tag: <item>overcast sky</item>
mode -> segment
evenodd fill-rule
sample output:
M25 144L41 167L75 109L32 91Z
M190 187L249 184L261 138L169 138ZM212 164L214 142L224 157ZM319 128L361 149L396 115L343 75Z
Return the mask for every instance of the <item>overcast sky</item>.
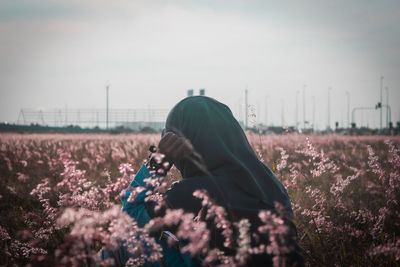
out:
M0 121L16 122L20 108L105 108L105 84L110 81L110 108L170 108L186 95L187 88L206 88L206 94L229 105L239 120L244 116L244 89L249 89L249 102L255 109L258 122L280 125L283 118L285 125L294 125L296 116L296 91L299 99L298 119L303 120L303 88L305 84L306 120L313 121L313 97L315 101L315 123L320 129L327 126L328 87L332 87L331 94L331 122L347 123L347 107L346 90L350 93L351 108L362 106L373 107L379 101L380 75L384 76L384 86L389 88L389 104L392 108L392 121L400 121L400 1L222 1L139 1L135 0L51 1L0 0ZM374 111L356 115L357 122L374 127L379 127L379 113ZM386 91L382 93L386 105Z

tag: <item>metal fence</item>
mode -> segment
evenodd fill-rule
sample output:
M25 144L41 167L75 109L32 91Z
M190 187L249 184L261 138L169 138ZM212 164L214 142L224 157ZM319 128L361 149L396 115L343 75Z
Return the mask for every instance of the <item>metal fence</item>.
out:
M110 109L107 116L107 109L21 109L18 118L17 124L26 125L37 124L47 126L61 126L77 125L81 127L95 127L104 128L108 127L111 128L119 126L123 126L132 128L142 128L148 126L157 128L165 122L169 110L165 109Z

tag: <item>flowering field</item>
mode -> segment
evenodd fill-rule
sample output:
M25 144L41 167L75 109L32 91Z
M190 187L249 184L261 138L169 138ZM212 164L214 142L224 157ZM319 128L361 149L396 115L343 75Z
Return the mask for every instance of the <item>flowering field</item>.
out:
M272 255L274 264L278 266L284 265L284 255L289 248L284 243L285 225L279 214L260 213L260 218L266 224L259 229L261 234L268 235L270 242L264 246L251 247L246 236L249 222L244 220L232 226L223 217L223 213L202 191L196 194L208 208L208 218L229 228L237 228L236 255L227 255L207 247L207 231L204 223L194 220L191 214L183 214L179 211L168 211L164 218L156 218L144 227L140 227L127 215L121 211L120 197L149 153L148 146L158 143L159 135L145 134L126 135L48 134L0 134L0 265L63 266L93 266L99 263L107 265L109 261L100 262L99 252L102 247L113 249L124 240L130 240L129 251L136 256L128 261L129 265L139 265L146 261L159 260L161 248L151 234L151 230L173 224L177 225L177 236L188 241L184 251L203 256L203 263L221 262L231 266L243 263L248 254L266 252ZM400 166L399 137L357 136L306 136L300 135L262 136L249 134L249 139L260 159L275 172L288 191L292 201L299 241L307 266L400 266ZM165 179L153 181L157 186L147 198L161 201L161 192L165 191L172 182L180 179L177 171L173 169ZM225 231L226 239L232 243L231 231Z

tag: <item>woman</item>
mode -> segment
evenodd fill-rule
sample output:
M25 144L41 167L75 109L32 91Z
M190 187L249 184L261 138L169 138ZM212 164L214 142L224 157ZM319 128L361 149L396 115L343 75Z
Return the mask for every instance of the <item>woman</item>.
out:
M260 211L265 210L276 212L274 202L280 203L286 211L292 235L291 243L292 251L286 255L290 267L295 265L303 266L303 259L295 239L296 233L295 226L291 223L292 211L289 197L283 186L273 173L259 160L250 145L243 130L227 106L211 98L202 96L187 97L177 104L168 115L164 134L159 144L159 151L181 172L183 180L174 184L165 194L165 201L168 208L173 209L180 209L197 215L202 208L201 200L193 196L193 191L204 189L217 204L225 208L232 223L247 218L251 224L250 233L256 233L258 226L262 225L258 216ZM146 193L142 192L133 203L127 201L129 194L122 198L123 204L123 209L136 219L140 224L145 225L155 215L151 206L143 202ZM167 265L175 266L200 265L200 260L191 258L186 254L181 254L177 252L166 251L164 246L164 253ZM224 247L222 233L211 224L211 235L210 246L222 250L228 255L234 254L235 250ZM246 266L267 266L272 265L272 257L267 254L250 256L247 260ZM143 185L143 178L150 176L147 169L142 168L130 186Z

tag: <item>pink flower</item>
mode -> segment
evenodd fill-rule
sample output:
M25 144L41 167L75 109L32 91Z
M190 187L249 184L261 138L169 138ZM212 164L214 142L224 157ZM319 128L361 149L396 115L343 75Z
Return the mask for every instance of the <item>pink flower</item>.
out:
M18 172L17 171L18 180L22 182L26 182L29 178L28 176L22 173Z

